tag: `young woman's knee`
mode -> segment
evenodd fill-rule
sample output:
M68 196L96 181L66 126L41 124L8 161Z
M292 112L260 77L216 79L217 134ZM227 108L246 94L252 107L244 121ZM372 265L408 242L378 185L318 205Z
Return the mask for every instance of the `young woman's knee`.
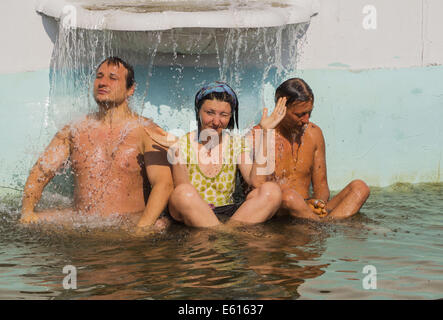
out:
M177 204L190 203L187 201L193 201L197 196L198 198L198 194L196 190L193 185L189 184L181 184L174 188L174 189L172 193L171 194L170 199L169 201L175 203L173 204Z

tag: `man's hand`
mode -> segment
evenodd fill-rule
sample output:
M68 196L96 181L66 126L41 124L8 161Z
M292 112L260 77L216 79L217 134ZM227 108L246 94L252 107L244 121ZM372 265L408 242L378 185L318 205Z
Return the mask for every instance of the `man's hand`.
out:
M31 223L35 223L39 221L39 218L37 214L33 212L25 212L27 213L22 213L22 215L20 219L20 223L27 224Z
M281 97L283 98L279 98L274 109L274 110L270 116L268 116L268 109L266 108L263 109L263 113L262 118L260 122L260 126L264 129L274 129L281 121L285 116L286 112L286 106L287 98L285 97Z
M164 231L170 224L170 220L169 222L168 218L162 217L164 218L158 218L154 224L155 225L150 225L141 220L138 223L135 230L135 235L138 236L149 236Z
M135 231L134 235L138 237L143 237L152 235L156 233L153 226L139 227L138 225L135 229Z
M159 127L144 127L145 132L150 136L153 141L166 148L168 148L175 144L178 140L178 138L172 134L169 133L165 131Z
M328 215L328 213L326 209L326 204L323 200L317 199L307 199L306 202L313 212L314 213L320 217L324 217Z

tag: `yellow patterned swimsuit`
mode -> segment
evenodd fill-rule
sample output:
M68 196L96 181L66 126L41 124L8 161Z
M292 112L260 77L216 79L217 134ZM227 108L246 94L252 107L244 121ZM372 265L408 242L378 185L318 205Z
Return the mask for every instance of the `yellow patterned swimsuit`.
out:
M242 152L250 152L250 148L247 145L244 138L240 136L235 136L225 133L223 137L223 158L222 167L218 174L212 178L205 175L201 170L198 164L197 158L197 154L191 144L190 132L180 138L179 143L180 147L181 159L186 159L186 162L189 174L189 179L191 183L197 190L201 197L212 207L218 207L234 204L233 194L236 186L237 160Z

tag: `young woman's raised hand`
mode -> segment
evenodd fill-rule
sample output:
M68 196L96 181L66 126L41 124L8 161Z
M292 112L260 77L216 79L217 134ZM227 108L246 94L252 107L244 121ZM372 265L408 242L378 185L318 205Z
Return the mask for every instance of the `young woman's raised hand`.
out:
M281 121L285 116L286 112L286 106L287 98L285 97L281 97L283 98L279 98L274 109L274 110L270 116L268 116L268 109L266 108L263 109L263 113L262 118L260 122L260 126L264 129L274 129Z

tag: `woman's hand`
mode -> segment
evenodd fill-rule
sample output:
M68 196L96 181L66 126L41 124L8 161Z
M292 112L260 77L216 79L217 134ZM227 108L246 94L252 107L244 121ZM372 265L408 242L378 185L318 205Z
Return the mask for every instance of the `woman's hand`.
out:
M268 116L268 109L266 108L263 109L263 113L262 118L260 122L260 126L264 129L274 129L281 121L285 116L286 112L286 106L287 98L285 97L281 97L283 98L279 98L274 109L274 110L270 116Z

